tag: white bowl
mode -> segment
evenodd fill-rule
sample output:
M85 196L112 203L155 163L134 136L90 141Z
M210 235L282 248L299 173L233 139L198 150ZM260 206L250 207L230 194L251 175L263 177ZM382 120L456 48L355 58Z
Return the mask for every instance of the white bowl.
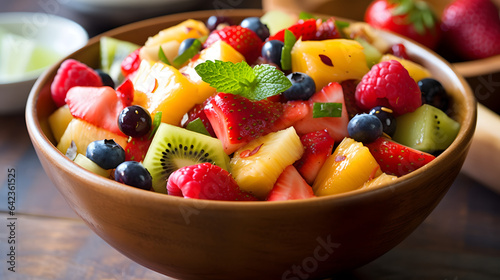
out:
M43 48L45 52L51 53L51 58L45 66L13 77L4 78L0 78L0 114L8 114L21 112L24 110L28 94L40 74L52 65L69 54L84 46L88 40L88 35L84 28L76 23L68 19L53 15L44 13L28 13L21 12L17 13L0 13L0 29L5 32L23 37L33 42L37 48ZM21 54L10 54L9 55L18 56Z

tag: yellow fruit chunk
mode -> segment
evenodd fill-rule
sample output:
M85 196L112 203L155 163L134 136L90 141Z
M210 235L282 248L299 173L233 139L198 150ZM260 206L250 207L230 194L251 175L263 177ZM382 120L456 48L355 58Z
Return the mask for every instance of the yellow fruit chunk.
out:
M148 61L143 60L136 75L133 80L134 88L138 97L134 99L134 103L146 107L153 117L157 112L162 111L162 122L168 123L174 125L179 125L184 114L188 112L195 104L199 103L198 89L192 82L175 68L171 66L159 62L152 65Z
M354 190L362 187L364 183L378 176L382 173L379 165L371 154L368 148L361 143L349 138L345 138L339 145L331 156L329 156L320 170L316 179L313 184L313 188L315 195L320 196L330 195L342 193Z
M189 19L174 26L164 29L154 36L149 38L141 49L140 54L141 59L146 59L154 61L159 61L158 53L160 45L161 45L164 52L169 60L171 61L177 54L180 43L186 39L191 38L198 38L209 35L209 31L205 24L201 21Z
M213 61L218 60L226 62L231 61L229 62L237 63L245 60L243 55L242 55L232 47L228 44L221 40L219 40L212 44L207 48L201 51L198 59L188 62L190 63L179 70L179 71L189 78L198 88L198 97L197 104L203 103L207 98L216 93L216 89L212 87L207 83L203 81L200 76L196 73L195 67L199 64L209 60Z
M63 105L65 106L60 107L49 116L48 121L51 130L56 141L59 142L67 127L73 118L68 107L68 105Z
M76 158L74 160L75 163L89 171L90 171L98 175L108 178L110 177L112 169L107 170L102 168L84 155L82 154L77 154Z
M299 137L293 127L263 136L252 141L243 147L236 151L230 162L231 172L236 181L241 189L250 193L259 198L264 199L272 189L275 182L286 167L292 164L302 156L304 149Z
M332 40L314 41L297 41L291 52L292 60L292 71L305 73L311 77L314 81L318 90L325 86L331 82L341 82L345 80L352 79L359 80L369 71L362 45L353 40L341 39L330 39Z
M82 120L74 118L68 125L57 146L58 150L65 154L68 148L70 147L71 141L74 141L77 148L77 153L86 154L87 145L96 140L110 139L114 139L114 141L122 147L125 148L127 143L127 138L113 133L107 130L100 128Z
M385 183L391 182L397 179L397 176L391 175L385 174L387 173L382 173L381 175L365 183L364 184L361 189L372 189L376 188Z
M380 61L381 62L391 60L395 60L401 63L406 70L408 71L410 76L417 82L425 78L429 78L431 77L431 73L426 69L422 66L412 61L401 58L395 56L390 54L383 55Z

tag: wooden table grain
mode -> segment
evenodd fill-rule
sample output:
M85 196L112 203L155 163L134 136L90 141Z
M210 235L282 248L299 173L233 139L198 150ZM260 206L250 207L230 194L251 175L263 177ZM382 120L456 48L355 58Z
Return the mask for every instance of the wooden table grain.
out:
M74 280L115 279L133 280L138 279L172 279L141 266L121 254L92 232L68 206L44 172L28 137L23 113L16 115L0 116L0 279ZM500 279L500 195L492 191L461 173L448 193L429 217L404 241L385 255L361 268L339 275L332 276L331 279L388 279L493 280ZM113 27L113 23L97 23L85 16L60 7L59 14L74 19L85 27L92 36ZM32 0L2 1L0 12L13 11L40 11L43 3L58 2L54 0L33 1ZM10 170L16 170L15 215L10 215L8 174ZM15 272L9 271L11 250L9 242L15 239ZM245 8L245 1L226 1L220 0L216 3L238 3ZM213 8L214 2L209 1L205 8ZM15 227L13 231L8 226L15 221ZM251 2L246 6L255 7Z

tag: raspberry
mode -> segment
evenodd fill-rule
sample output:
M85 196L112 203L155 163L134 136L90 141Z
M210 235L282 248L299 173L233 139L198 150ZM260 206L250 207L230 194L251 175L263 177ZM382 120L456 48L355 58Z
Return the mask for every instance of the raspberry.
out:
M357 105L364 110L368 110L376 106L383 106L392 109L395 115L401 115L407 113L412 112L422 105L421 100L421 92L416 82L410 76L408 72L398 61L391 60L378 63L365 75L357 86L355 96Z
M73 59L68 59L63 62L59 68L55 77L51 85L51 91L52 97L56 105L60 107L66 104L65 98L67 93L69 89L75 86L93 86L98 87L103 85L102 81L98 73L91 68L84 64L80 62Z
M233 178L227 171L218 166L208 163L199 164L183 167L173 172L168 179L167 184L167 190L169 195L185 197L186 198L192 198L214 200L239 201L255 201L257 199L248 193L241 191L235 180Z

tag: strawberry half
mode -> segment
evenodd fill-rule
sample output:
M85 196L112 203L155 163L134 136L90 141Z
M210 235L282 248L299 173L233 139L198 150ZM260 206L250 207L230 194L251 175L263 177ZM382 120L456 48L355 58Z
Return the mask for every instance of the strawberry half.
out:
M125 161L133 161L142 162L144 159L148 149L152 141L152 137L150 140L148 133L148 135L138 138L131 138L124 149L125 151Z
M328 157L332 154L334 143L334 139L324 130L321 130L313 132L301 136L301 141L305 149L301 159L294 163L296 169L308 184L312 185L319 171Z
M366 144L372 154L379 164L382 171L390 175L402 176L420 168L431 161L436 157L433 155L410 148L393 141L386 138L381 137L371 143Z
M301 120L300 120L293 125L299 135L326 129L330 135L336 142L340 142L343 138L348 136L347 127L349 121L347 109L346 109L342 87L339 83L330 83L317 92L307 101L310 107L308 114ZM329 117L313 118L313 107L315 102L324 103L342 103L342 113L341 117Z
M123 83L116 88L116 91L120 100L121 100L123 105L126 107L131 106L134 98L134 86L131 80L127 78Z
M316 39L317 24L315 19L309 19L305 20L300 20L295 24L285 29L279 31L275 34L269 37L268 41L274 40L278 40L284 42L284 38L285 30L289 29L295 36L298 40L301 36L303 41Z
M89 123L120 135L125 135L119 130L117 119L119 114L125 107L117 92L112 88L107 86L101 87L72 87L67 93L65 101L68 105L70 112L73 117L81 119Z
M226 153L230 154L239 148L252 140L276 130L274 123L283 115L283 104L279 103L275 103L268 100L252 101L242 96L226 93L217 93L205 106L204 111L216 135L222 142Z
M215 30L210 33L207 39L204 44L204 48L208 47L216 41L221 40L225 42L231 46L245 57L247 63L252 64L260 55L263 42L257 35L253 30L239 26L228 26L219 30Z
M311 187L307 184L293 165L289 165L291 166L286 167L275 183L266 200L269 201L276 201L291 200L313 198L315 196Z

